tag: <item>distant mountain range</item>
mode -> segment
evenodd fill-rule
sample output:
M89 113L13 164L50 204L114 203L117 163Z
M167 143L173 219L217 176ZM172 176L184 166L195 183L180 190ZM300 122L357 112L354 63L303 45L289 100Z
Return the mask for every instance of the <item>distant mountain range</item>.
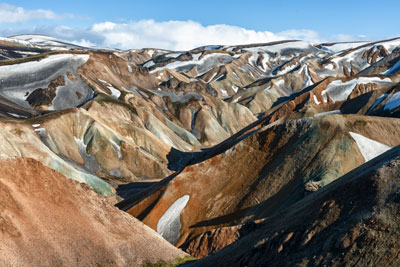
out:
M381 41L315 44L297 40L233 46L210 45L186 51L174 51L152 48L125 50L80 46L48 36L27 34L0 38L0 130L0 189L7 205L0 205L0 225L6 225L0 236L0 261L4 265L29 265L29 258L37 265L44 256L44 265L127 266L146 264L171 264L187 262L185 266L311 266L316 265L399 266L400 180L400 38ZM71 245L81 224L72 225L69 218L59 214L74 214L73 220L85 220L85 229L94 234L82 236L84 250ZM47 232L38 238L34 231ZM67 180L65 176L86 185ZM170 246L160 235L176 247Z

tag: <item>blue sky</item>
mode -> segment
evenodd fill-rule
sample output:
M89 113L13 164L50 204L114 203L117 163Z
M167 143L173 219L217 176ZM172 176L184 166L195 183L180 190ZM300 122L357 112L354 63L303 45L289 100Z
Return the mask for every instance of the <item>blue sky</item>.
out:
M156 0L150 1L113 1L109 0L87 1L22 1L15 0L0 4L0 35L27 32L50 34L63 39L89 44L112 46L124 48L142 45L148 46L161 45L171 49L187 48L192 45L202 44L206 41L235 43L235 31L238 35L237 43L253 42L259 38L261 43L268 39L272 40L285 38L304 39L315 42L322 41L374 40L400 36L400 21L398 17L400 1L391 0L371 1L271 1L251 0L211 1L207 0L199 1ZM186 34L186 37L172 38L168 35ZM111 33L120 33L119 37L127 40L112 41L118 36ZM170 21L176 21L181 23L171 25ZM9 10L6 15L2 14L2 10ZM157 36L146 31L158 32ZM229 28L213 26L224 25ZM204 40L193 41L200 38Z

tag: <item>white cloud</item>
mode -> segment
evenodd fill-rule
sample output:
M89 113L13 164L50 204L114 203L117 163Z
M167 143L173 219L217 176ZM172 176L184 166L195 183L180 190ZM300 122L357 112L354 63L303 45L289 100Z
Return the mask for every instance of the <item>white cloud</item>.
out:
M52 20L70 17L74 17L72 15L64 14L57 14L50 10L41 9L31 10L27 10L21 7L17 7L6 3L0 3L0 23L18 23L25 22L33 20L42 19L47 19Z
M227 25L218 25L204 26L199 23L192 21L178 21L156 22L153 20L142 20L142 21L120 24L113 23L109 22L99 23L92 26L91 31L103 37L105 46L114 47L119 47L125 49L131 48L152 47L156 47L174 50L186 50L205 45L225 45L242 44L262 42L268 42L285 39L285 36L266 31L259 32L252 30L248 30L240 27Z
M324 36L317 32L312 30L291 30L275 33L268 31L256 31L229 25L216 25L204 26L198 22L190 21L175 21L157 22L153 20L142 20L140 21L120 24L109 22L94 24L89 30L91 34L96 35L103 40L101 45L111 47L116 47L124 49L149 47L160 48L175 50L186 50L205 45L232 45L271 42L280 40L295 39L304 40L317 43L331 41L343 41L366 40L365 36L340 35L334 36Z
M275 33L268 31L256 31L235 26L222 24L206 26L194 21L173 21L157 22L153 20L142 20L137 22L122 23L106 22L98 23L86 28L72 28L64 26L48 26L36 27L32 29L19 29L20 33L35 33L46 34L51 36L69 41L73 41L81 45L99 46L126 49L143 48L160 48L174 50L187 50L206 45L233 45L255 43L263 43L281 40L298 39L316 43L342 41L350 41L365 40L366 36L341 35L325 36L315 31L305 29L295 30L291 30ZM0 34L10 35L18 32L11 32L9 28L7 31L0 31Z

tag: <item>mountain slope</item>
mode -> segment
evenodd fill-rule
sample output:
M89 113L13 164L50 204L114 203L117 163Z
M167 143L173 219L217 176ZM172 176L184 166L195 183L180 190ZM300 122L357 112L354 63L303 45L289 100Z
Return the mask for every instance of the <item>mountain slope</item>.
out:
M236 242L217 253L187 266L258 266L267 264L271 266L306 266L310 265L357 266L375 265L384 266L395 266L400 264L398 254L400 248L397 241L399 234L397 227L399 219L399 205L400 151L397 147L368 162L317 192L300 201L285 211L262 221L254 222L238 227L218 231L230 232L231 236L241 236Z
M0 162L1 220L0 265L5 266L122 266L145 264L145 262L174 261L179 257L185 257L185 253L175 248L150 229L134 218L120 211L111 205L105 198L101 198L88 187L66 178L55 171L44 166L36 160L26 158L14 159L1 157Z

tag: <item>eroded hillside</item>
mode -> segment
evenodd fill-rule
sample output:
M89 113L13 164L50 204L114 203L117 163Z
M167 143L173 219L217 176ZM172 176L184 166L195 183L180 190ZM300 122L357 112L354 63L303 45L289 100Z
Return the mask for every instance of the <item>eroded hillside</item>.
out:
M398 38L375 42L314 44L296 40L236 46L205 46L186 51L172 51L150 48L123 50L77 46L48 36L34 35L20 35L0 39L0 154L11 164L21 164L21 171L28 170L33 161L42 168L86 184L96 192L107 197L121 209L144 223L174 245L197 257L207 258L191 264L258 265L273 261L277 264L325 264L330 261L341 264L357 253L370 253L374 263L387 263L375 257L373 251L367 249L368 243L387 247L392 243L379 240L384 235L380 229L366 241L353 241L365 235L358 234L343 246L326 245L319 251L325 235L317 236L315 231L336 232L330 228L331 223L350 225L337 214L350 209L365 198L385 194L384 184L364 195L352 185L366 180L365 188L376 185L378 175L393 185L390 192L396 192L396 146L400 145L400 63ZM363 208L369 211L389 207L395 209L395 203L386 195L378 202L372 202ZM319 215L308 210L319 205L336 219L321 221L318 231L313 228ZM159 258L142 258L150 261L174 259L187 254L171 248L171 254L160 254ZM362 225L367 219L349 210L349 220L354 217L356 225ZM351 197L340 194L338 187L354 192ZM294 230L287 214L296 213L292 220L300 226ZM396 222L397 217L390 213L388 230ZM327 195L335 204L321 204ZM354 230L353 226L344 227L343 234ZM391 258L398 254L398 248L393 247ZM29 164L23 158L33 158ZM117 265L126 265L122 259Z

